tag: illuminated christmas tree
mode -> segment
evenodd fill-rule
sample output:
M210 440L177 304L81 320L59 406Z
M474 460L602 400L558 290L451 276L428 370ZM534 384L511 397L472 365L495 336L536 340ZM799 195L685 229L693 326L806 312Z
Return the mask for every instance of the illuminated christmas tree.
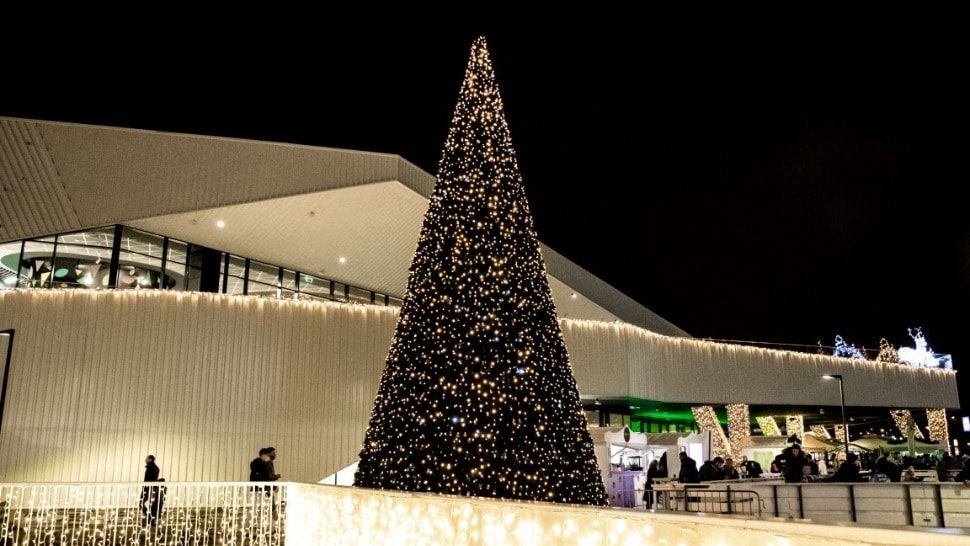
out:
M899 363L899 355L897 350L885 338L881 338L879 342L879 352L875 361L887 363Z
M407 291L361 453L354 484L361 487L602 505L606 497L552 298L497 85L483 37L475 41L439 167L438 175L411 268Z

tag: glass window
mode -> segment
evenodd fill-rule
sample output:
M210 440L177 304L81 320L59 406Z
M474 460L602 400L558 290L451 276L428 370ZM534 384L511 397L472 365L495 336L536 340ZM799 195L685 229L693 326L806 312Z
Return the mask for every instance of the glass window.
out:
M161 259L164 246L164 238L160 236L131 228L126 226L122 232L122 240L120 246L121 250Z
M57 237L58 244L67 244L88 247L92 247L111 248L114 237L114 226L106 227L63 234Z
M53 275L53 281L56 287L63 288L107 288L110 274L111 247L85 246L70 244L58 244Z
M403 300L398 298L393 297L389 297L389 305L396 307L400 307L399 308L403 306Z
M18 285L24 287L49 287L53 276L53 260L54 246L53 242L32 241L26 241L20 263L21 269L21 279L23 284Z
M188 291L201 291L202 266L204 258L205 248L203 247L189 244L188 247L188 261L186 265L185 289Z
M296 272L291 270L283 269L283 280L282 287L285 291L289 291L294 292L297 290L296 281Z
M345 292L347 286L341 283L335 282L333 284L333 299L337 301L348 301L347 295Z
M229 268L228 272L230 276L236 277L242 279L245 277L245 259L234 255L230 255L229 260Z
M13 241L0 244L0 289L7 288L12 288L18 285L18 270L20 270L20 254L22 245L22 241ZM26 279L25 274L21 271L21 276Z
M356 303L371 304L371 292L369 291L354 287L350 287L350 301Z
M272 286L277 286L279 282L279 268L266 263L250 260L250 266L249 281Z
M188 244L177 240L169 239L165 275L166 275L164 288L176 290L186 290L186 266L185 261L187 256Z
M228 269L229 275L224 280L220 272L220 290L225 287L224 293L234 295L239 295L244 294L245 259L237 256L225 254L223 260L228 259Z
M329 300L334 298L330 292L330 281L325 279L308 275L301 275L299 289L301 294L316 298Z

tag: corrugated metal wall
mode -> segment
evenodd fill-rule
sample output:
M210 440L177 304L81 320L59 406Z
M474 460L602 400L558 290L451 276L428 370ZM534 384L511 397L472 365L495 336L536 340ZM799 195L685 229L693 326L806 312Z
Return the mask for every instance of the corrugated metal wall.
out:
M43 138L37 124L19 120L0 118L0 241L16 238L23 233L45 234L81 228L77 213L64 186L59 172L51 159L47 143Z
M0 242L168 214L398 179L412 188L430 190L435 178L395 155L286 144L45 121L0 117Z
M77 291L71 290L0 290L0 328L16 328L16 340L0 442L0 481L116 481L140 479L145 455L153 452L168 480L244 480L257 449L271 444L278 448L277 470L289 481L316 481L356 460L397 318L396 308L161 291ZM561 322L580 392L600 396L635 396L655 400L703 403L838 405L838 388L820 379L821 373L843 373L848 405L928 407L957 407L955 373L666 337L624 324L565 320Z
M955 372L805 353L773 350L659 335L624 323L610 324L592 321L563 321L563 329L578 385L584 394L609 395L621 394L651 400L708 404L729 404L736 403L780 405L839 406L839 384L821 379L823 374L836 373L844 375L846 404L852 406L929 408L959 408Z
M163 476L170 480L247 480L249 463L260 447L272 445L278 449L277 470L288 480L315 481L356 460L396 320L396 312L390 308L154 291L0 291L0 322L16 329L15 349L0 444L0 481L112 481L140 479L146 453L156 454Z

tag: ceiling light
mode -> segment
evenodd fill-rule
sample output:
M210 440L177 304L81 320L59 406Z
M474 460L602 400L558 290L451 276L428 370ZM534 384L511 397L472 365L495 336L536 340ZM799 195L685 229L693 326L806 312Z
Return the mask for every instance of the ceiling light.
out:
M348 259L344 256L340 256L337 261L341 264L346 264L347 260Z
M13 276L9 276L11 277L7 277L2 281L8 286L12 286L16 284L17 282L17 277Z
M577 299L577 294L574 292L570 295L571 299Z
M225 227L225 222L222 220L217 220L215 225L216 225L217 228L221 229Z
M599 399L595 399L595 400L594 404L598 406L601 405L602 405L602 403Z

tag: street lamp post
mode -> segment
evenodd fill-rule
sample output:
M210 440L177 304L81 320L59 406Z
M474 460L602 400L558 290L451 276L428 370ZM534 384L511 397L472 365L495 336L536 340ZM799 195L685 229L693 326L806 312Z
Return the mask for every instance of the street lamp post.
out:
M847 425L845 413L844 390L844 385L843 376L840 374L826 374L822 376L825 379L836 379L839 381L840 393L840 402L842 419L844 436L845 457L848 461L849 447L849 433Z

